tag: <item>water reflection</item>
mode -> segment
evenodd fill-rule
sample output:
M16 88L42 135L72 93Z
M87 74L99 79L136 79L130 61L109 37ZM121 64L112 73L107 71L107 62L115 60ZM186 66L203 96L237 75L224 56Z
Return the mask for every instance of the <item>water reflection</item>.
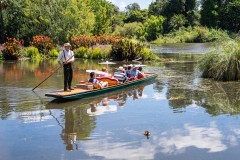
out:
M71 101L63 103L61 100L55 100L46 105L46 109L50 109L50 115L54 117L54 118L62 129L61 137L63 141L66 146L66 150L78 150L78 146L76 142L80 140L89 140L91 132L93 131L96 126L96 116L104 114L117 112L118 108L122 108L125 107L127 99L131 99L136 100L143 97L143 90L145 86L150 84L154 81L150 81L136 86L130 87L126 90L127 89L121 89L115 92L109 94L105 94L100 97L96 98L88 98L80 100ZM52 111L55 109L64 109L64 113L62 113L59 117L55 117Z
M239 129L237 134L233 130L230 135L224 135L220 130L218 125L214 122L210 122L208 126L197 126L190 123L185 123L182 127L178 128L170 128L165 131L159 132L155 132L151 139L146 141L145 140L137 141L113 141L112 139L100 138L87 142L83 144L83 148L87 153L91 155L103 157L105 159L119 159L120 156L122 160L123 159L161 159L162 155L175 156L179 158L178 155L184 154L187 150L191 149L193 151L192 156L194 156L194 148L205 150L209 153L216 153L221 152L226 150L230 147L236 146L239 139ZM141 136L133 132L131 136ZM114 135L118 133L111 133L111 136L116 136Z
M62 87L63 77L61 70L36 90L37 96L30 90L49 74L57 65L56 60L34 62L30 61L8 62L0 62L0 141L0 154L13 159L173 159L211 159L237 159L239 153L240 133L239 117L240 111L239 93L240 89L239 82L217 82L199 78L199 74L195 68L199 55L173 53L169 54L159 54L160 57L171 58L172 62L149 62L145 69L157 73L159 77L153 82L135 86L91 98L65 102L57 101L44 96L45 93ZM75 82L88 79L85 69L101 69L103 65L98 64L98 61L75 60L74 71ZM124 63L117 62L117 64L108 66L110 72ZM145 130L149 130L151 134L148 140L143 134Z
M174 129L166 132L162 132L159 139L158 137L159 144L161 144L161 152L169 154L177 154L184 153L188 147L195 147L201 149L207 149L209 153L210 152L219 152L223 151L227 149L227 145L223 142L224 137L223 135L214 122L211 122L209 127L200 127L189 124L184 124L183 129Z
M174 44L163 44L151 47L152 50L158 53L189 53L202 54L207 52L212 48L212 44L208 43L176 43Z
M155 90L157 91L154 96L156 100L168 100L169 106L172 107L174 112L182 112L185 108L189 106L196 105L205 108L208 113L215 116L222 114L228 114L233 115L240 114L240 87L239 82L219 82L206 79L199 78L199 73L195 69L196 63L191 63L186 62L182 63L166 63L165 68L161 73L162 73L158 83L154 84L156 85Z
M103 102L98 103L94 103L94 102L89 104L90 106L90 107L87 111L87 113L91 116L95 116L103 114L107 112L111 113L112 112L116 112L117 110L117 106L115 105L109 105L108 103L109 99L107 98L105 98L101 101Z

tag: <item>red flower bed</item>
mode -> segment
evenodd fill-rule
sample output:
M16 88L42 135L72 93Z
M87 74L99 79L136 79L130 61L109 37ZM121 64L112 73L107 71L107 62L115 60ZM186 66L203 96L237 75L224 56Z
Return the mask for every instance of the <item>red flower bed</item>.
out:
M31 42L31 46L32 45L37 48L38 48L39 52L45 54L47 54L50 50L54 48L54 46L52 40L47 36L38 35L33 37L33 41Z
M22 41L24 40L20 40L16 38L7 38L7 41L3 44L3 48L4 48L2 51L3 58L6 60L17 60L20 56L20 51L22 47L24 42Z
M89 48L93 46L98 44L101 45L111 45L115 43L120 41L123 38L119 36L104 35L96 36L92 36L82 35L77 37L75 36L71 37L71 42L73 49L76 49L80 47L84 47Z

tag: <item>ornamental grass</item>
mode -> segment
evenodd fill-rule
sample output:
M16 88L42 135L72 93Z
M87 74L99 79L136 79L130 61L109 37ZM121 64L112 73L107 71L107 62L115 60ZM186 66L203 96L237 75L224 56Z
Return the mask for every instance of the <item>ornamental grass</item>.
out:
M199 69L202 73L202 77L205 78L213 78L214 80L227 81L235 81L240 79L240 43L236 41L232 40L230 40L226 42L221 42L214 50L204 55L204 57L199 61L198 66Z

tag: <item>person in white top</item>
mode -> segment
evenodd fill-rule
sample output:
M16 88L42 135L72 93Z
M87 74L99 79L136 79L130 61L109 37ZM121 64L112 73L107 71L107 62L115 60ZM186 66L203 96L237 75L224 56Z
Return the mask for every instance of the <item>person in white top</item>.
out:
M104 67L103 66L102 71L104 73L99 74L98 77L111 77L112 75L108 73L106 68Z
M64 76L64 91L69 91L74 90L71 86L73 76L72 63L74 60L74 54L72 50L70 50L71 45L69 44L71 43L65 43L64 46L65 49L61 51L57 59L60 66L63 66Z

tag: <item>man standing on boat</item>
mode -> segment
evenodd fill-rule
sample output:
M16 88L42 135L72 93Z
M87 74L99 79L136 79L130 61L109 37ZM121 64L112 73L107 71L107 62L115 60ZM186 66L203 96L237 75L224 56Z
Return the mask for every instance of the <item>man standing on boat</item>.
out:
M73 76L72 63L74 60L74 54L72 50L70 50L71 45L69 44L71 43L65 43L64 46L64 50L61 51L57 59L59 64L59 65L63 66L64 74L64 91L69 91L74 90L71 86Z

